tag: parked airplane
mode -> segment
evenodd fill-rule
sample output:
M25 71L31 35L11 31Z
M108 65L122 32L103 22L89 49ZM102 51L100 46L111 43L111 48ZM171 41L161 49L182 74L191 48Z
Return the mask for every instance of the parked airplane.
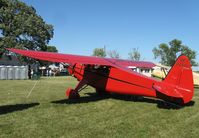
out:
M178 58L166 77L163 81L157 80L153 78L145 76L132 70L127 66L138 66L142 67L147 66L153 66L153 63L149 62L139 62L126 60L106 58L95 57L64 54L45 52L26 50L22 50L10 48L6 50L8 50L31 58L48 61L55 62L61 62L69 64L69 70L70 74L74 76L79 82L75 89L68 88L66 91L66 95L71 99L80 97L79 93L85 86L89 85L95 88L97 93L114 93L132 95L138 95L150 97L154 97L168 101L180 104L185 104L191 101L194 93L194 89L192 71L190 62L188 58L183 55Z

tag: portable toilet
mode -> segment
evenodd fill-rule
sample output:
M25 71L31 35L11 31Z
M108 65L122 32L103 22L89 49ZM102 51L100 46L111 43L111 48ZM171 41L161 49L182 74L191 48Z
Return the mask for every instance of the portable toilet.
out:
M14 66L14 79L20 79L20 67L18 66Z
M12 66L7 66L7 79L10 80L14 79L14 67Z
M2 66L0 66L0 81L1 79L1 70Z
M2 77L1 76L2 76L1 73L1 68L4 66L0 66L0 79L0 81Z
M26 79L29 79L28 75L28 71L29 67L27 66L25 66L26 70Z
M6 80L7 78L7 70L6 66L1 66L0 69L0 79L2 80Z
M28 77L27 66L21 66L20 69L20 79L27 79Z

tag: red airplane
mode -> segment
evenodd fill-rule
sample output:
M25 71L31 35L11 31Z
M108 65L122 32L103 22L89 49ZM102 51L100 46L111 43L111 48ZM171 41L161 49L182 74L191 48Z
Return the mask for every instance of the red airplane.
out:
M183 55L179 57L174 65L170 70L168 74L164 80L159 80L143 75L132 70L127 66L148 67L154 66L154 64L150 62L139 62L126 60L96 57L65 54L46 52L35 51L27 50L22 50L10 48L6 50L20 54L31 58L48 61L55 62L69 63L69 73L75 77L79 82L75 89L68 88L66 91L66 95L71 99L80 97L79 93L85 86L89 85L95 88L97 92L101 94L106 93L114 93L130 95L137 95L149 97L155 97L163 100L172 102L183 105L191 101L194 93L194 89L192 71L190 62L188 58Z

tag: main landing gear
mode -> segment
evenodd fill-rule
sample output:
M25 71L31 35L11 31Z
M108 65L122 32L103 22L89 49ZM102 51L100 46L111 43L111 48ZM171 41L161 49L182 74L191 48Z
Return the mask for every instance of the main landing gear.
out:
M78 84L75 89L68 88L66 91L66 96L70 99L76 99L80 98L79 92L88 86L87 83L87 81L83 79L84 80L81 80Z

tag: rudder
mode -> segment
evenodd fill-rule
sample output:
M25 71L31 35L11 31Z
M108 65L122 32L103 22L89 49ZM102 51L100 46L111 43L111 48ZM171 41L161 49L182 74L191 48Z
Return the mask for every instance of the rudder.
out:
M176 92L180 94L182 97L184 103L187 103L192 99L194 91L193 77L191 65L189 60L187 56L183 55L182 55L180 56L179 56L174 65L170 70L168 74L164 80L164 81L162 82L167 83L171 85L174 85Z

